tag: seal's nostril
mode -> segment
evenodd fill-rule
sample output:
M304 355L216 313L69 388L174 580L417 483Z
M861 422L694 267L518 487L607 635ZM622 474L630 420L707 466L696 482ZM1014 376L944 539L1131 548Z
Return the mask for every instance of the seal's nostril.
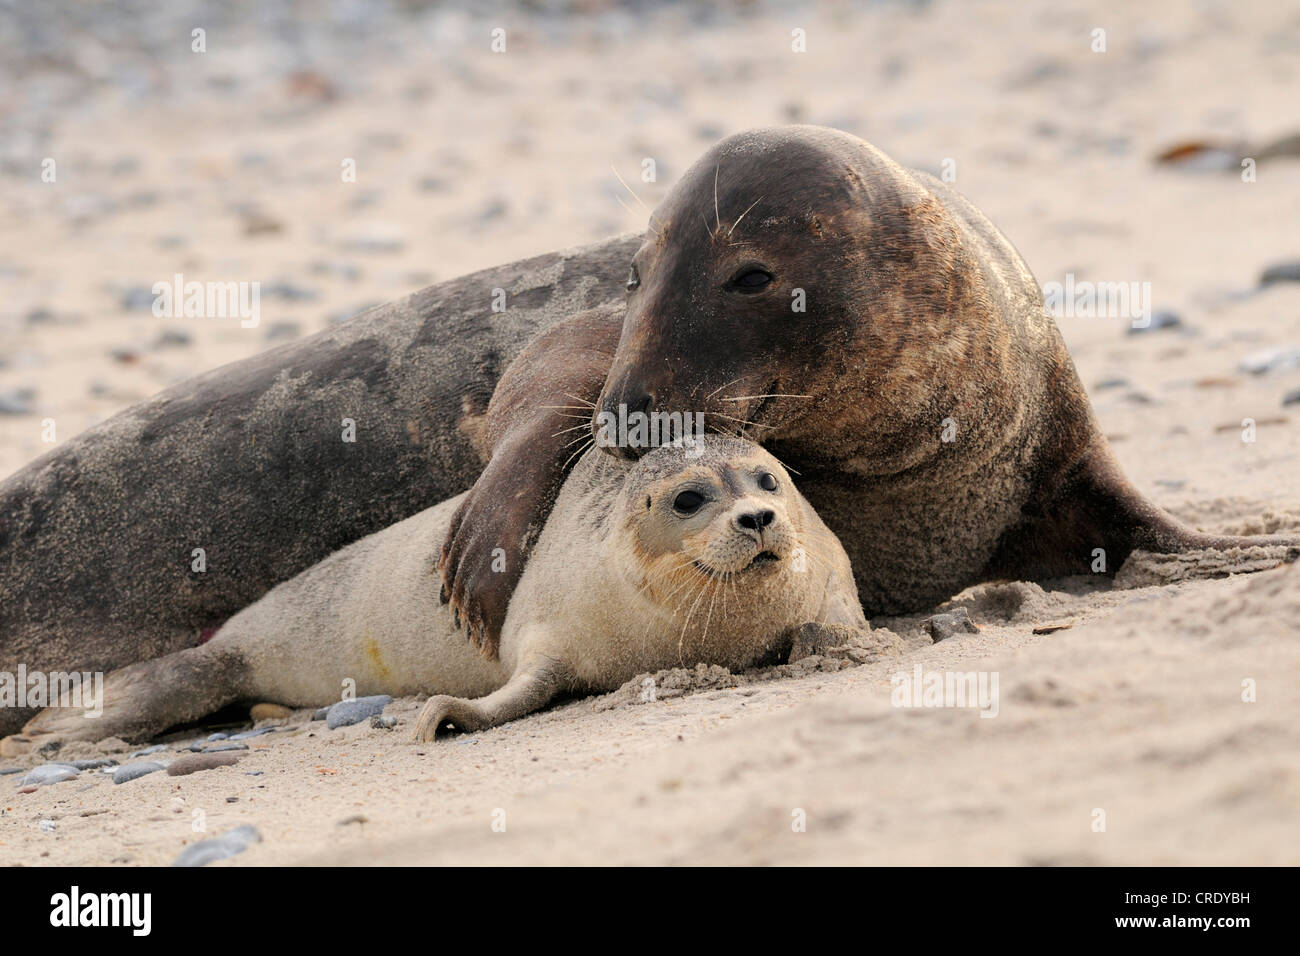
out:
M759 530L771 524L775 516L774 511L766 509L759 511L741 514L736 519L738 525L744 529Z

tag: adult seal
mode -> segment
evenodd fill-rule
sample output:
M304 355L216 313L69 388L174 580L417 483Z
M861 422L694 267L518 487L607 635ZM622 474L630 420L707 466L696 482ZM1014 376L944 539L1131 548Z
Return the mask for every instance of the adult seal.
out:
M1182 525L1146 500L1121 474L1035 279L1009 241L972 205L935 177L905 169L859 138L831 129L799 126L745 132L720 142L686 172L651 218L649 235L628 263L626 314L601 325L588 320L551 327L501 380L496 453L455 517L442 560L445 593L487 655L493 653L512 581L489 570L493 549L504 548L520 566L563 470L573 432L557 431L554 407L590 417L594 441L603 435L601 419L619 415L702 414L707 428L751 436L801 475L801 490L842 541L851 559L867 615L917 612L987 578L1031 579L1117 569L1134 549L1162 552L1298 543L1296 538L1211 536ZM608 453L635 458L645 446L600 442ZM564 364L547 360L547 351L563 346L569 353Z
M632 464L590 453L576 465L561 491L510 605L498 658L488 661L468 643L430 586L442 537L460 500L451 499L351 545L273 590L229 621L209 643L115 671L106 678L101 718L86 720L81 711L63 706L44 709L24 730L35 747L51 739L145 738L239 700L268 700L292 706L317 706L336 700L349 679L359 694L432 694L417 722L416 738L429 741L449 725L461 730L481 730L538 710L559 695L609 691L642 672L703 662L738 669L785 654L813 623L834 639L866 630L847 557L775 458L755 445L721 435L690 445L663 446Z

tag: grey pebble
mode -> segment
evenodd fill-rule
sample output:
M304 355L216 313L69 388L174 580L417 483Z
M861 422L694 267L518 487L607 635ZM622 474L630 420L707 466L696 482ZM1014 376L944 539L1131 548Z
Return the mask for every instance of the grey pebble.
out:
M328 728L333 729L358 723L381 712L393 699L387 695L376 695L337 702L329 710L326 720Z
M67 764L50 763L35 767L18 782L20 786L34 785L41 786L52 784L76 778L79 772L72 766Z
M119 762L110 758L89 758L72 761L70 765L79 771L100 769L107 767L115 767Z
M22 773L25 768L17 767L13 767L9 768L0 768L0 776L12 775L15 774Z
M119 300L120 307L126 311L151 311L156 297L151 287L135 286L127 289L121 293Z
M185 848L171 865L178 867L191 867L204 866L210 863L237 855L262 839L256 828L250 825L243 825L218 837L196 843Z
M302 335L302 327L301 323L290 321L278 321L269 324L264 334L264 340L268 342L294 340Z
M1300 348L1290 347L1270 350L1253 354L1246 357L1239 363L1240 370L1254 375L1258 375L1300 367Z
M241 751L249 749L247 744L236 742L227 742L205 747L200 751L203 753L216 753L232 751Z
M393 716L373 715L370 720L371 727L377 729L393 729L397 723L397 718Z
M205 739L210 742L228 739L231 735L226 732L214 732Z
M157 744L146 748L133 752L128 755L130 760L145 756L164 751L168 749L167 744Z
M32 402L35 396L35 390L30 388L20 388L0 392L0 414L17 415L25 415L34 413Z
M1260 284L1265 286L1280 282L1300 282L1300 261L1292 261L1290 262L1278 263L1266 268L1261 275Z
M231 735L229 739L233 741L237 741L254 737L274 732L275 728L271 727L257 728Z
M155 772L165 770L165 764L154 761L139 761L118 767L113 774L113 784L121 784Z
M330 707L326 706L318 709L313 713L312 720L313 722L327 719Z
M1148 333L1164 329L1172 329L1181 328L1183 324L1181 317L1170 311L1156 311L1151 314L1149 323L1143 326L1130 325L1127 332L1131 335Z
M967 609L962 606L951 611L931 616L923 621L922 625L936 643L950 637L959 632L977 633L979 629L970 618Z
M40 820L38 825L40 830L44 832L54 832L57 828L54 821L47 819Z
M1284 406L1296 404L1300 404L1300 387L1285 394L1282 400L1282 405Z

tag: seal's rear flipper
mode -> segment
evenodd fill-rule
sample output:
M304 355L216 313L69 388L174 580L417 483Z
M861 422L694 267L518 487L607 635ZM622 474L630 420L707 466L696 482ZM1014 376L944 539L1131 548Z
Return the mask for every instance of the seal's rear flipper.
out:
M201 718L242 697L247 669L241 653L217 641L112 671L104 680L101 694L83 685L79 700L62 697L56 706L47 707L25 725L22 733L38 747L47 739L95 741L111 736L143 741L173 726Z
M1107 446L1080 461L1070 476L1056 490L1049 502L1024 507L1024 520L1005 534L985 573L988 578L1031 579L1089 573L1115 574L1134 550L1163 554L1180 554L1193 551L1282 546L1282 561L1295 561L1300 555L1300 534L1247 536L1210 534L1190 528L1149 501L1125 478ZM1242 566L1241 571L1257 570L1252 566Z
M569 683L567 668L552 660L544 659L528 669L517 672L503 687L488 695L472 700L444 695L432 696L426 703L417 723L415 737L417 741L433 741L440 730L445 730L449 724L459 731L471 732L490 728L526 715L542 708Z

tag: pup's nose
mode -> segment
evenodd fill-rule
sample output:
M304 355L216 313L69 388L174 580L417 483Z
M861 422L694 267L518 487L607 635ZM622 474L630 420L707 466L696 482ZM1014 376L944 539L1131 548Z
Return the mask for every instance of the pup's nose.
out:
M775 517L774 511L767 509L744 513L736 516L736 522L739 528L759 531L771 524Z

